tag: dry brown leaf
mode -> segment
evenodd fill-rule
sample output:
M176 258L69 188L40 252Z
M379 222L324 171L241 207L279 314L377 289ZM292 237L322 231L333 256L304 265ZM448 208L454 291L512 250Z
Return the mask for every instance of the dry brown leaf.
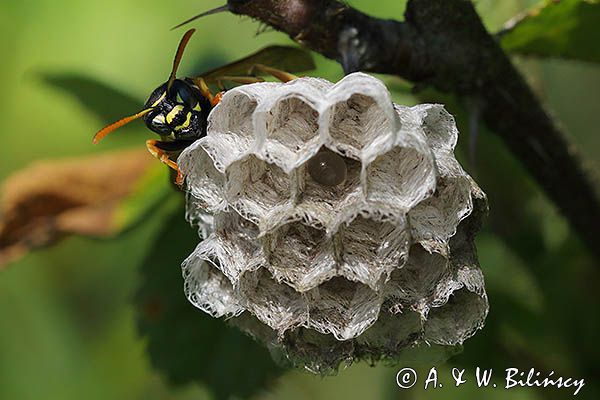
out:
M32 249L50 244L68 234L80 234L90 236L105 237L115 232L111 217L120 201L130 193L140 178L156 161L143 149L132 150L113 152L92 156L51 161L51 160L40 161L8 177L2 185L0 201L0 268L22 256Z

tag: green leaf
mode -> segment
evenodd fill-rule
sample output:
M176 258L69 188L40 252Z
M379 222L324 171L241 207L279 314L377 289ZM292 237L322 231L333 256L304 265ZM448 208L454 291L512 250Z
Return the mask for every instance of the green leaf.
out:
M192 382L203 382L219 400L233 396L247 397L264 388L267 383L283 372L272 360L267 350L236 329L229 326L222 320L215 319L196 309L185 299L180 264L191 252L200 240L197 231L186 223L183 213L179 211L172 215L142 266L142 283L136 298L139 315L139 326L141 333L147 337L148 348L153 365L167 376L172 384L184 384Z
M538 314L542 311L544 299L535 276L527 269L528 265L523 262L502 240L488 232L483 232L477 238L477 248L480 255L480 262L484 269L488 292L503 297L515 307L521 307L529 312ZM505 278L510 275L510 279Z
M44 73L41 73L42 80L49 85L64 91L73 96L86 108L97 116L106 124L111 123L127 115L137 112L143 106L143 102L119 89L115 88L96 79L91 77L75 73Z
M112 225L115 232L120 232L134 225L151 212L158 205L162 202L166 201L167 197L175 195L176 191L169 182L170 178L170 171L164 164L156 162L138 179L131 193L120 202L114 212L112 218Z
M540 57L554 57L593 62L600 62L600 9L600 3L596 0L571 0L553 1L549 0L515 20L509 21L502 34L501 44L507 52Z

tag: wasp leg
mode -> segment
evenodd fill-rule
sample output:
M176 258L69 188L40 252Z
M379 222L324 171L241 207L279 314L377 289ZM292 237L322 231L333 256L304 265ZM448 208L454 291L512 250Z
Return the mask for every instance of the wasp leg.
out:
M179 186L183 186L184 175L179 169L177 164L175 161L171 160L165 149L160 148L162 142L153 139L146 141L146 145L148 150L154 157L158 159L169 167L177 172L176 184Z
M222 96L222 92L220 92L215 95L213 95L209 88L209 87L205 80L201 77L192 78L192 80L198 87L202 96L209 100L210 104L214 106L220 102Z
M271 67L261 64L256 64L250 69L249 74L254 74L257 70L263 73L268 74L285 83L298 78L297 76L287 72Z
M220 91L222 92L219 92L214 96L212 102L211 100L211 105L214 106L220 103L221 100L224 93L224 91Z
M212 93L206 81L201 77L192 78L193 82L197 85L200 91L201 95L208 99L212 106L218 105L224 93L223 81L228 81L241 84L249 84L253 83L264 82L264 79L256 76L221 76L215 82L222 91L214 95ZM252 75L254 71L259 71L263 73L271 75L283 82L287 82L297 78L297 77L289 73L273 68L265 66L261 64L255 64L250 70L250 75Z

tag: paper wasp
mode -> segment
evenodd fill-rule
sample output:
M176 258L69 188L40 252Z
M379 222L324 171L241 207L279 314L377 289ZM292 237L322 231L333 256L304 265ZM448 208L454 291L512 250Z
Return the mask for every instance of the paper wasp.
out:
M121 119L103 128L95 134L92 142L96 143L113 131L134 120L142 118L149 129L161 136L159 140L153 139L146 142L147 148L152 155L178 172L177 183L181 185L183 177L176 164L176 159L180 152L196 140L206 135L208 116L212 108L218 104L224 92L223 82L227 81L238 84L246 84L264 81L256 75L271 75L284 82L297 78L290 73L310 70L314 68L313 60L309 53L298 48L285 46L269 46L249 56L235 62L201 74L195 77L177 78L176 74L186 46L195 30L191 29L184 34L174 58L173 66L168 80L153 91L142 110L135 114ZM220 91L215 94L211 92L210 85L216 85Z

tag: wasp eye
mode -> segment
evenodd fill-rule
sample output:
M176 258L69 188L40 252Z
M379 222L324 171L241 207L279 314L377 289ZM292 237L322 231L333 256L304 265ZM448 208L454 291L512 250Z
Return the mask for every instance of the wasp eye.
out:
M157 106L165 99L166 95L166 84L163 84L154 90L148 99L145 104L145 107L155 107Z
M347 175L347 169L346 164L341 156L329 150L325 150L318 153L308 161L308 172L312 179L318 183L325 186L335 186L344 182Z
M193 108L195 106L196 102L191 90L186 84L178 80L174 83L173 87L172 92L175 96L175 101L180 104Z

